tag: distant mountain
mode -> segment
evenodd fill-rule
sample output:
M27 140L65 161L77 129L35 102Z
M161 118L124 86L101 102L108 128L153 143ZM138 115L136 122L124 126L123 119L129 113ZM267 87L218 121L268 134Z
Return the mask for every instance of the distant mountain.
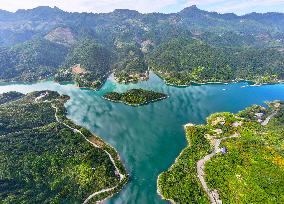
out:
M224 14L220 14L216 12L210 12L201 10L195 6L188 7L177 13L166 14L158 13L143 14L136 11L125 9L119 9L109 13L74 13L66 12L56 7L53 8L44 6L32 9L24 10L19 10L14 13L0 10L0 46L10 49L13 47L26 42L35 43L34 39L44 39L52 43L66 47L67 52L71 52L76 44L84 39L90 39L106 49L111 56L110 65L111 69L98 68L100 74L107 75L112 69L124 78L128 75L139 75L149 67L148 60L158 50L174 39L179 38L183 38L188 40L201 41L209 46L218 47L215 49L224 49L224 47L244 49L248 47L255 48L251 50L268 49L281 53L284 51L284 14L280 13L269 13L263 14L253 13L242 16L239 16L232 13ZM272 72L279 80L283 74L283 67L279 66L277 73ZM13 67L0 66L0 73L5 73L7 69L11 70ZM61 66L66 65L65 60L66 55L64 51L61 56L63 60ZM183 67L182 70L189 74L193 68ZM0 64L7 65L13 62L0 62ZM255 63L250 70L258 69ZM190 56L190 53L183 53L182 56ZM60 67L62 68L70 71L70 67ZM236 69L246 69L236 65ZM176 50L168 50L174 54ZM271 73L267 69L264 73ZM176 72L175 68L171 71ZM171 60L167 63L171 64ZM102 74L101 70L105 70ZM57 66L53 69L58 69Z
M284 14L282 13L275 13L272 12L263 14L258 13L254 13L248 14L242 17L246 18L244 19L249 19L262 23L266 25L273 25L279 30L283 32L284 32Z
M273 43L275 34L282 33L283 31L284 14L278 13L271 13L261 14L253 13L242 16L238 16L234 14L219 14L215 12L209 12L201 10L194 6L188 7L177 13L169 14L152 13L148 14L142 14L136 11L125 9L119 9L109 13L100 14L86 13L68 13L56 7L53 8L45 6L24 10L19 10L14 13L0 10L0 26L1 24L0 32L5 33L10 32L10 35L15 35L16 33L35 32L39 35L43 36L57 27L64 27L87 28L96 34L98 38L114 39L116 38L127 37L139 43L150 35L152 31L158 36L167 35L164 31L177 28L195 33L201 34L207 31L218 34L222 33L231 32L241 33L247 35L253 35L256 39L261 35L270 34L269 41ZM163 28L157 34L157 28ZM14 44L19 42L15 40ZM5 45L4 41L1 45ZM0 38L3 36L0 33ZM124 35L129 34L128 37Z

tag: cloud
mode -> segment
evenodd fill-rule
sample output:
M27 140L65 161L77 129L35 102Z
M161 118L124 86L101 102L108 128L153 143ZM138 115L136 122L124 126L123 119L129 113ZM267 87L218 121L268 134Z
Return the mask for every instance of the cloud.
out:
M221 13L225 13L230 12L241 14L247 13L255 11L258 12L262 12L275 11L284 12L284 0L188 0L187 2L187 6L192 5L197 5L201 8L211 11L216 11Z
M18 9L28 9L33 8L39 6L56 6L66 11L75 12L95 12L99 13L104 12L110 12L116 9L128 9L137 10L143 13L156 12L176 12L188 6L193 5L197 5L199 8L210 11L216 11L221 13L232 12L240 14L248 13L254 11L258 12L277 11L284 12L284 0L0 0L0 9L12 11L16 11Z
M144 13L159 11L166 7L179 3L177 0L67 0L9 0L0 0L0 8L5 10L14 11L20 8L25 9L33 8L39 6L52 6L50 7L56 6L66 11L75 12L75 11L80 12L110 12L116 9L130 9L137 10Z

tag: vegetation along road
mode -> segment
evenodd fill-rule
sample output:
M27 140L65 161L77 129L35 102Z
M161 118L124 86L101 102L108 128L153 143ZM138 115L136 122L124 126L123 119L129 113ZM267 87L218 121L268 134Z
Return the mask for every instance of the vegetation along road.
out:
M60 120L57 115L58 111L58 109L53 103L52 106L55 110L55 117L57 122L61 123L65 126L69 128L76 133L78 133L82 135L86 141L90 143L92 145L97 148L101 148L99 146L92 142L79 130L70 126L67 124L61 121ZM108 192L115 190L118 186L117 184L117 186L110 188L100 190L102 191L95 192L88 197L84 202L84 204L88 203L92 198L100 194ZM121 182L125 177L125 175L121 173L119 169L115 163L115 161L111 155L107 150L104 150L104 151L109 157L115 168L117 176L118 175L120 179Z
M213 152L207 155L203 158L197 162L197 171L198 177L206 193L207 193L211 203L214 204L221 204L222 202L219 197L218 191L216 190L210 190L207 185L204 176L205 178L205 173L204 171L205 167L205 163L208 161L217 154L223 151L221 150L223 149L219 148L219 147L222 141L228 139L239 137L239 134L237 133L233 135L232 136L219 139L215 139L213 142L214 146L214 148ZM269 122L277 113L277 111L274 111L273 113L268 116L267 117L261 124L262 126L266 126Z
M197 162L197 171L198 177L204 189L208 195L209 198L211 203L214 204L220 204L223 202L219 199L219 195L216 189L211 191L206 184L204 176L205 176L204 170L205 168L205 163L218 153L220 153L222 149L220 148L219 148L221 141L232 138L235 138L239 136L239 134L234 134L232 136L214 140L214 149L212 153L207 155L203 158Z

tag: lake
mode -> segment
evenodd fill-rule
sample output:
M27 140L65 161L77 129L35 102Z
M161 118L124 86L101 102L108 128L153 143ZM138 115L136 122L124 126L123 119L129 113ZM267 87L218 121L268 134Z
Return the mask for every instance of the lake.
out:
M182 88L167 86L160 78L151 73L150 80L136 84L123 85L115 83L111 78L107 81L100 91L94 91L86 89L78 89L72 84L60 85L50 81L35 83L36 84L0 83L0 93L11 91L17 91L25 93L38 90L53 90L71 97L70 101L66 105L68 112L68 117L76 123L89 129L95 133L117 149L131 177L129 182L123 191L106 201L105 203L127 203L144 204L167 203L166 201L162 201L157 194L156 184L157 176L163 171L169 168L181 151L187 145L186 143L183 125L187 123L202 124L211 113L227 111L235 113L253 104L258 104L263 105L263 101L268 101L280 99L284 100L284 84L268 85L257 87L249 86L246 82L230 84L216 84L197 86L193 86ZM112 91L121 92L133 88L143 88L166 93L170 96L168 99L140 107L133 107L122 104L109 102L101 98L104 93Z

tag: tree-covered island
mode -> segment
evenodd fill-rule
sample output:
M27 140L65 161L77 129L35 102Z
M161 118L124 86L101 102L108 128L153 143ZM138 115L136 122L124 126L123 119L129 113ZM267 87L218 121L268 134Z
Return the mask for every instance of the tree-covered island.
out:
M166 94L153 91L149 90L137 89L132 89L130 90L129 90L124 93L120 93L114 92L108 93L103 96L104 99L114 102L118 102L126 104L132 106L139 106L154 102L162 100L168 98L168 97Z
M284 157L283 153L284 147L284 102L277 101L277 102L268 103L268 108L257 106L253 106L242 111L237 114L227 113L217 113L210 116L207 120L207 125L197 125L189 124L185 126L186 135L189 145L183 150L170 169L159 175L158 182L158 191L162 197L176 203L222 203L261 203L284 203Z
M121 189L128 180L128 175L123 165L120 160L117 151L86 129L76 125L66 117L66 111L64 104L70 97L60 95L56 92L48 91L30 93L26 95L14 92L5 93L0 95L0 187L0 197L1 203L93 203L104 199L121 190Z

